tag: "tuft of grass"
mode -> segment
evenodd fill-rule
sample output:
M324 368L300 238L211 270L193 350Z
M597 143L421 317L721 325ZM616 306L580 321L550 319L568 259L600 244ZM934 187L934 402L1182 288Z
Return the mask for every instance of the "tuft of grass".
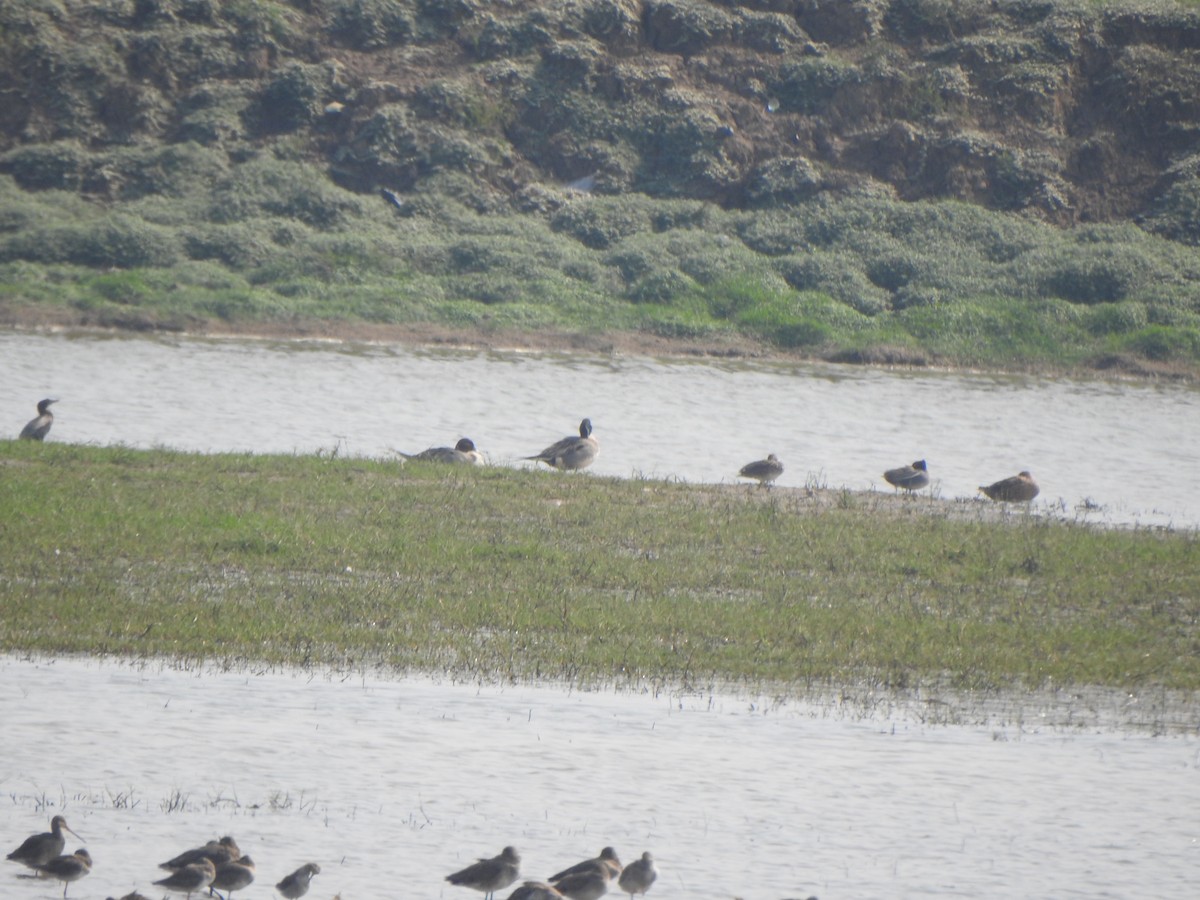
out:
M111 654L304 665L383 666L471 677L792 685L797 688L852 682L899 687L948 685L971 690L1014 686L1095 685L1200 690L1200 537L1193 533L1102 530L1027 516L989 517L992 505L931 502L919 506L891 497L821 488L764 491L504 469L459 470L325 454L317 456L203 455L10 441L0 444L0 592L4 597L0 649L11 652Z

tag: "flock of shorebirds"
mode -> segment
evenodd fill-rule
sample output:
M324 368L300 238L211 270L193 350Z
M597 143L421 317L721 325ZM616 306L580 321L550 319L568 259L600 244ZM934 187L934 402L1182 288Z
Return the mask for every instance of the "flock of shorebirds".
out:
M509 895L508 900L598 900L614 881L630 898L647 892L658 876L650 851L623 867L613 847L605 847L596 858L585 860L560 871L545 881L526 881ZM242 854L234 838L226 836L182 853L160 865L171 874L152 883L169 894L190 896L205 891L224 900L253 883L256 866L250 857ZM63 881L63 895L66 899L69 885L91 873L92 859L86 848L65 855L65 832L79 837L60 814L51 820L51 831L30 836L6 858L35 870L33 876ZM486 900L494 900L495 892L512 886L520 877L520 856L514 847L508 846L496 857L484 858L444 878L448 883L484 892ZM279 881L274 887L285 900L296 900L308 893L311 879L322 870L316 863L307 863ZM141 893L126 894L121 900L148 900Z
M591 420L585 417L579 425L578 434L565 437L555 442L538 453L521 459L544 463L553 468L568 471L583 470L594 462L599 452L599 442L594 436ZM1039 487L1028 470L978 488L990 499L1003 502L1029 503L1039 494ZM434 447L412 454L395 451L406 460L473 465L483 464L484 458L470 438L463 437L452 447ZM911 493L928 486L930 481L926 460L917 460L911 464L890 469L883 473L883 478L897 489ZM756 481L763 486L768 486L783 474L784 468L780 459L773 452L765 458L748 463L739 470L738 476ZM58 401L44 398L37 404L38 416L26 424L20 434L21 439L44 440L55 418L48 406Z
M647 852L623 867L613 847L604 847L597 857L579 862L553 875L547 881L526 881L509 895L508 900L597 900L609 890L610 883L615 881L622 892L629 894L631 900L638 894L644 895L656 880L658 873L651 853ZM485 893L485 900L493 900L495 892L509 887L519 879L520 856L514 847L508 846L496 857L483 858L463 869L445 877L450 884L472 888Z
M193 893L207 890L211 896L221 897L218 891L226 891L223 900L228 900L234 892L244 889L255 880L256 867L249 855L243 855L232 837L223 837L182 853L160 865L171 874L152 883L170 894L182 894L190 898ZM15 850L7 855L8 860L23 864L34 871L33 877L57 879L64 884L62 897L66 898L70 884L90 874L93 862L88 850L81 848L70 854L65 853L65 832L81 837L68 826L64 816L53 816L50 832L31 835ZM274 887L287 900L296 900L308 893L310 881L321 869L316 863L307 863L279 881ZM124 896L120 900L149 900L137 891Z

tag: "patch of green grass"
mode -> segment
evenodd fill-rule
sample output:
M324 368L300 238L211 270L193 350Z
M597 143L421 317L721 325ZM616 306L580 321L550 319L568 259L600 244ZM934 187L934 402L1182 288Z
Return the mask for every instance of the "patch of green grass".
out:
M966 689L1074 684L1200 690L1200 540L1196 534L1093 529L1023 516L995 520L950 502L917 511L902 499L843 491L824 502L801 491L764 492L503 469L467 470L331 456L199 455L12 441L0 444L0 594L4 596L0 649L365 665L522 678L717 680L730 683L799 685L857 682L894 686L949 684Z

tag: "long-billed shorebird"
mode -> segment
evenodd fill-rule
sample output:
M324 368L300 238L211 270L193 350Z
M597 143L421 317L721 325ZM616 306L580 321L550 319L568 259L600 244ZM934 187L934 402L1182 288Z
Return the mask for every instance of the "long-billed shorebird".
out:
M154 885L162 887L171 892L184 894L190 898L192 894L210 887L216 875L216 869L211 859L203 858L197 861L176 869L169 877L153 882Z
M519 875L520 856L514 847L507 845L499 855L491 858L481 858L473 864L459 871L446 876L445 880L452 884L468 887L484 892L486 900L492 900L495 891L508 887L516 881Z
M585 468L593 463L599 451L599 442L592 434L592 424L590 418L584 418L579 425L579 435L566 437L547 447L538 454L523 458L545 463L553 468L564 470L579 470Z
M526 881L509 896L506 900L557 900L565 896L552 885L546 882Z
M65 848L64 830L77 837L81 837L68 826L64 816L57 815L52 818L50 832L31 835L15 850L8 854L6 858L32 868L36 868L45 864L62 854Z
M771 452L766 459L758 460L747 464L740 469L738 473L739 477L757 480L761 486L767 486L781 475L784 470L783 464L775 454Z
M657 878L657 870L650 852L646 850L640 858L630 863L621 871L618 882L621 889L633 898L635 894L645 894Z
M1029 471L1021 471L1018 475L1012 476L978 488L982 492L992 500L1006 502L1031 502L1041 490Z
M563 895L574 900L595 900L607 892L609 883L621 873L622 866L614 848L608 846L603 848L598 857L575 864L553 875L549 880Z
M315 874L319 874L321 870L319 865L315 863L306 863L276 884L276 890L287 900L296 900L308 892L311 879Z
M159 868L170 870L176 870L205 859L209 860L216 866L229 861L239 859L241 855L240 849L232 836L226 836L221 838L208 841L205 845L185 851L165 863L160 864Z
M87 850L82 848L69 855L59 855L37 867L38 874L64 882L63 897L66 897L69 884L82 878L91 872L92 860Z
M914 462L910 465L903 466L887 470L883 474L883 478L898 490L902 489L908 492L916 491L928 485L930 481L926 461L922 459Z
M471 464L478 465L483 463L483 458L470 438L461 438L454 447L432 447L415 454L410 454L399 451L400 455L406 459L419 461L461 464Z
M38 402L37 406L38 416L28 422L19 434L20 439L25 439L43 441L52 426L54 419L53 413L49 410L49 406L59 401L48 398Z
M231 897L234 891L242 890L253 882L255 877L255 864L249 856L243 856L236 860L230 860L216 866L213 880L210 886L210 890L226 890L226 900Z

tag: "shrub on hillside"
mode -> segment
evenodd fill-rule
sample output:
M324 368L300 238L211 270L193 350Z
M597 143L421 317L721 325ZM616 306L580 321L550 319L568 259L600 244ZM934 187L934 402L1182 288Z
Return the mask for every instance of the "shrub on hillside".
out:
M399 0L335 0L330 9L330 31L336 38L352 48L360 50L375 50L385 47L404 44L412 38L415 29L412 4Z

